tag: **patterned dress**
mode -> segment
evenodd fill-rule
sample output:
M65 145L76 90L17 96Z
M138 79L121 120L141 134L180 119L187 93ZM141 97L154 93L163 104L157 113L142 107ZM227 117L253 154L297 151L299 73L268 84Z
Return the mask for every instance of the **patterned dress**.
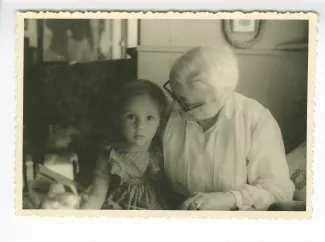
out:
M161 149L158 148L146 150L140 150L132 151L121 148L113 148L108 145L105 149L106 162L108 163L108 170L99 170L98 167L95 171L95 175L107 179L111 179L108 192L107 197L102 209L150 210L157 210L168 209L167 203L163 199L162 190L168 190L168 185L163 170L163 157Z

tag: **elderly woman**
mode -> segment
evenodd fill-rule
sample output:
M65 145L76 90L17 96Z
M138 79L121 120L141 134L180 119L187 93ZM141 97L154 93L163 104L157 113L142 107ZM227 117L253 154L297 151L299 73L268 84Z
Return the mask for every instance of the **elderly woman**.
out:
M181 206L182 209L191 210L267 210L272 203L282 201L292 201L294 186L290 179L281 132L276 121L268 110L256 101L248 98L235 92L239 74L237 61L231 50L225 47L217 48L204 46L195 48L181 56L172 67L170 74L170 81L163 86L175 100L163 134L163 141L165 165L165 171L175 191L184 196L188 197Z

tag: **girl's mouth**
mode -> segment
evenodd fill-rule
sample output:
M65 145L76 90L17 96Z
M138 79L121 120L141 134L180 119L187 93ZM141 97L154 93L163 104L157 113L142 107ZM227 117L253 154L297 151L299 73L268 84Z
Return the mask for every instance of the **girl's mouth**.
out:
M143 135L137 134L139 135L135 135L136 140L137 139L142 139L146 137Z

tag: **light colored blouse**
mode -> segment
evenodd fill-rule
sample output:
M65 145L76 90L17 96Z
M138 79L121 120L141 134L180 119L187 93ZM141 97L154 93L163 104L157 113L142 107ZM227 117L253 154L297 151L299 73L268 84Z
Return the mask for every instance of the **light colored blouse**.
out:
M239 210L253 209L258 210L266 210L274 201L288 201L293 199L294 186L290 178L281 131L276 121L268 110L256 101L235 93L227 102L219 114L217 121L211 128L204 132L202 128L195 122L184 118L180 109L175 106L170 116L163 134L164 160L165 171L174 189L179 193L188 196L196 192L232 192L236 198L236 205Z

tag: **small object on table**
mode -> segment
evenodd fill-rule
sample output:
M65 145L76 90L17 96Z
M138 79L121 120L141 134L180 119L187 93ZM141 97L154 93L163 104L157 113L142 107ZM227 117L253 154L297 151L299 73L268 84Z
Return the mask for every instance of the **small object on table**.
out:
M41 205L41 209L78 209L80 206L81 198L71 193L66 192L62 192L51 196L44 199Z
M50 187L46 197L43 200L40 205L41 210L42 209L78 209L80 206L81 199L78 195L67 192L66 191L63 184L62 184L56 183L58 184L54 184L50 185Z
M47 154L45 157L44 166L51 170L52 170L72 180L73 180L75 176L79 171L78 160L78 156L75 154L65 150L61 150L51 154Z
M36 175L36 179L29 182L29 196L31 201L36 205L32 208L43 208L54 207L58 204L54 201L61 201L65 206L60 208L64 209L66 208L73 209L79 207L80 199L77 193L84 190L82 186L70 179L40 164L39 163ZM70 189L72 193L66 191L66 186ZM70 198L75 197L77 198Z
M33 181L34 179L34 164L32 158L32 156L31 155L27 155L26 164L26 172L27 182L29 181Z
M58 173L42 165L39 165L38 178L40 180L46 180L52 184L58 183L70 188L72 192L76 195L78 194L77 190L82 191L85 189L79 184L65 176Z
M51 185L49 189L48 196L50 198L54 198L57 194L64 193L65 191L64 185L60 184L54 184L52 185Z

